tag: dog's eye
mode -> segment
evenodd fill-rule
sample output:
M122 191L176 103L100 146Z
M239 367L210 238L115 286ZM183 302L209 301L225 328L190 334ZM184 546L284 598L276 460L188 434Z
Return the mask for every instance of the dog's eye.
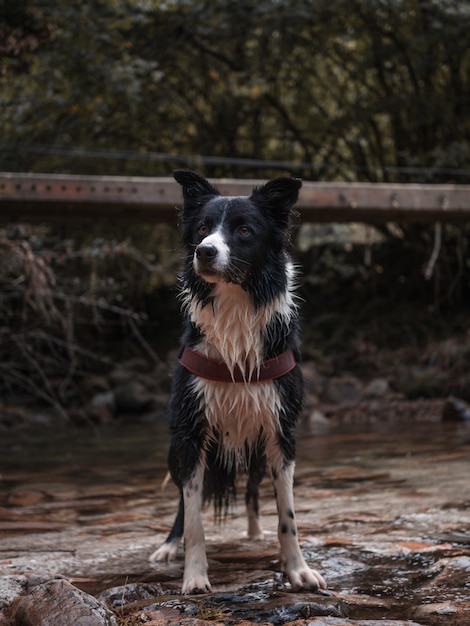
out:
M209 231L207 225L203 224L199 226L198 233L201 235L206 235Z
M239 234L244 237L248 236L249 235L251 231L250 230L247 226L244 225L239 228Z

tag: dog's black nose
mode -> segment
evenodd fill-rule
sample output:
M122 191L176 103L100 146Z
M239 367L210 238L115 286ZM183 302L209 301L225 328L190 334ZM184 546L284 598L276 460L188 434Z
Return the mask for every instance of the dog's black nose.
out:
M217 255L217 248L213 244L208 243L204 244L201 244L196 247L196 256L201 262L206 262L214 260Z

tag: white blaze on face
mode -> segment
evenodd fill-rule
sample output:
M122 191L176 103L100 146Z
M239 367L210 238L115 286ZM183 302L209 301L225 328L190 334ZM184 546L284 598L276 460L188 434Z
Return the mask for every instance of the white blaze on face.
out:
M221 273L226 269L229 264L230 258L230 250L220 229L205 237L198 246L211 245L218 251L214 259L213 270ZM224 278L216 274L205 274L204 270L201 266L195 250L193 262L196 273L200 275L209 282L218 282Z

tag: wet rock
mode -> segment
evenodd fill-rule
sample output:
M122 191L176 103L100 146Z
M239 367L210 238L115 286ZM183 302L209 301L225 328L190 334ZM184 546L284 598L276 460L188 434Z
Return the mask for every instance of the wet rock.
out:
M314 429L318 429L322 430L327 428L330 424L330 420L324 415L324 413L318 410L313 410L309 415L308 424L309 422L310 427Z
M298 620L307 620L314 616L342 616L341 603L334 595L315 595L313 600L307 599L299 602L300 595L277 591L269 593L265 591L258 591L250 592L245 589L234 593L215 593L207 597L201 602L186 601L186 606L180 608L182 612L182 616L199 618L207 620L224 620L225 624L234 624L238 626L242 623L251 624L269 623L273 626L281 626L294 623ZM250 584L250 589L257 586Z
M434 589L437 587L458 587L465 588L470 578L470 556L457 556L459 557L441 559L435 563L431 569L432 572L438 572L437 576L426 586L430 586Z
M317 603L296 603L289 606L283 606L258 614L256 621L263 619L274 626L282 626L285 624L294 622L298 620L309 620L315 616L331 616L338 617L342 614L336 606L324 605Z
M25 506L37 504L42 502L46 500L47 498L46 494L42 491L35 489L22 487L12 490L7 500L7 504L10 506Z
M456 397L450 396L446 401L443 407L442 414L442 421L453 422L466 422L470 421L470 404Z
M63 579L58 581L52 581L34 588L29 595L20 600L17 607L15 622L15 626L117 626L116 616L106 607L92 596L78 589Z
M140 626L141 623L147 626L227 626L223 620L214 619L212 616L208 619L188 618L182 618L180 617L176 619L166 617L166 612L162 613L156 612L157 617L150 620L152 621L145 621L147 616L144 616L144 621L132 622L128 622L133 626L133 624L137 624ZM237 626L254 626L247 622L237 622ZM270 626L266 624L261 624L258 626Z
M343 556L339 555L335 557L334 555L322 561L321 565L326 577L330 581L345 578L351 579L352 576L360 572L367 571L370 567L363 562ZM313 561L314 553L310 557ZM342 552L339 549L338 552Z
M132 360L121 363L109 374L109 382L111 387L115 389L124 386L130 381L136 381L148 391L154 393L164 386L168 377L168 367L163 363L151 364L143 359L132 359Z
M307 361L301 365L302 371L304 378L306 391L307 395L311 394L315 396L319 396L322 392L325 386L327 379L323 375L319 373L317 367L313 361Z
M112 421L116 412L116 402L115 393L112 391L105 391L95 394L92 398L86 410L89 417L94 423L105 424Z
M0 610L9 606L18 598L24 594L28 585L28 579L22 575L0 576Z
M122 414L139 414L151 411L160 411L166 407L169 388L169 382L168 367L162 362L152 365L143 359L132 359L118 365L109 375L109 381L113 394L114 404L112 408L108 403L108 408Z
M116 400L115 395L113 391L106 391L95 394L92 398L90 402L90 407L99 409L104 407L111 411L114 411L116 406Z
M327 617L317 617L308 621L308 626L364 626L422 626L424 625L407 620L402 620L384 619L378 620L374 619L358 620L353 621L345 618Z
M161 585L157 585L140 583L134 583L108 589L97 596L97 599L104 603L109 607L115 609L131 603L155 598L164 594Z
M110 379L113 384L119 384L129 376L129 373L142 374L147 374L151 368L150 364L146 359L139 357L135 357L119 363L110 375Z
M35 570L28 570L24 572L24 576L27 578L28 584L28 589L31 589L39 585L47 583L53 580L60 580L64 578L59 575L55 575L48 571L42 570Z
M128 380L127 383L120 386L115 389L116 409L118 413L140 413L152 409L154 400L154 395L148 392L145 386L137 380Z
M142 619L142 623L148 626L170 626L172 623L177 624L182 624L183 620L181 620L181 613L179 609L170 607L164 607L154 610L146 610ZM214 622L211 622L211 626L214 626Z
M329 379L321 396L322 402L329 404L354 404L360 401L363 391L363 386L360 380L352 376L342 376Z
M470 374L467 370L456 377L453 381L451 389L452 394L466 401L466 402L470 402Z
M394 381L394 387L398 392L403 393L408 399L427 398L433 398L445 396L448 392L448 388L449 382L448 373L436 367L422 368L412 368L406 371Z
M363 392L363 397L366 399L378 399L383 398L390 393L390 389L388 380L384 378L377 378L370 381L366 386Z
M413 614L413 618L421 621L428 626L465 626L470 624L470 602L455 604L451 602L442 602L438 603L424 604L416 608Z

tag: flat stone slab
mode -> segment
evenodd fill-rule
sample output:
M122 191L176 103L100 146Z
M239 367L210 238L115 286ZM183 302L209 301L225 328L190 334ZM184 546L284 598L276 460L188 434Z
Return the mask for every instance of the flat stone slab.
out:
M161 424L57 433L45 432L1 441L2 471L0 486L0 626L65 625L69 622L45 621L48 609L67 606L92 613L72 622L101 625L172 624L311 624L317 626L413 626L470 625L470 504L468 486L470 450L470 425L429 421L395 423L371 421L346 423L342 414L341 421L330 420L315 433L306 428L299 439L295 494L299 535L304 556L328 580L328 594L293 593L279 570L276 509L269 480L263 481L260 506L265 538L255 542L247 539L241 482L239 500L222 525L215 524L210 509L204 515L212 594L190 597L181 596L183 553L171 564L151 564L147 558L165 538L176 512L178 494L172 484L160 489L165 475L166 433ZM48 603L52 590L55 604Z

